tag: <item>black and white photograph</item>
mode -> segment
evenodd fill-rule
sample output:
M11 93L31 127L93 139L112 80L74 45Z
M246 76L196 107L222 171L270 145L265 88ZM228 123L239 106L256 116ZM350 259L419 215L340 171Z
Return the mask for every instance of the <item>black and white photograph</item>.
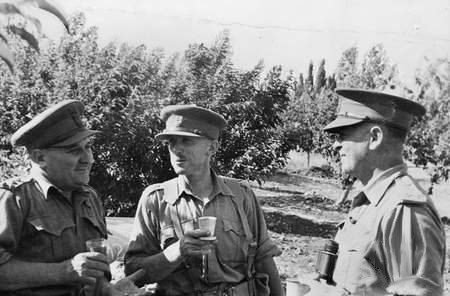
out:
M0 0L0 296L450 296L450 180L450 1L287 0L166 0Z

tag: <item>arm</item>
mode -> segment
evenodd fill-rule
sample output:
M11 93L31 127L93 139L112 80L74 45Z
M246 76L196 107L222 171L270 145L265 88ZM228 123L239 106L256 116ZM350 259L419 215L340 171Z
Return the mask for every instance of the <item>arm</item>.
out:
M158 228L160 216L164 215L164 211L159 208L159 200L162 200L161 192L151 190L149 194L146 189L141 197L136 214L128 249L125 256L125 274L128 275L140 269L144 270L146 274L142 281L138 281L138 285L160 281L168 276L183 263L183 258L200 254L199 250L210 243L198 239L199 237L208 235L205 231L197 230L185 232L184 237L178 241L174 232L172 237L167 237L165 242L161 242ZM164 250L160 245L164 245Z
M381 238L383 242L380 246L386 257L388 275L392 282L403 283L403 286L408 286L413 287L416 283L417 278L423 279L427 282L433 283L442 289L443 287L443 276L445 257L445 235L439 218L427 205L402 205L396 208L391 215L384 218L381 225L383 230ZM425 293L415 293L411 295L429 295Z
M73 258L59 263L25 262L14 256L20 242L26 217L23 213L27 213L28 205L26 199L16 197L15 193L7 189L1 188L0 194L0 290L8 290L64 284L74 285L79 284L91 284L95 281L95 277L103 275L103 272L109 272L109 266L106 261L106 257L102 254L96 253L82 253L77 255Z
M106 256L100 253L80 253L73 258L59 263L47 263L25 262L12 258L0 266L0 290L14 290L26 288L47 286L60 285L91 285L95 284L97 278L103 276L105 272L109 272L109 266L107 262Z
M143 193L140 199L137 209L132 232L127 251L125 255L125 274L128 275L140 269L144 270L146 274L142 280L136 283L140 285L157 282L166 277L171 273L183 262L177 252L179 249L179 242L176 242L165 248L167 255L165 255L160 245L158 221L159 211L158 203L159 191L152 191L148 188Z
M269 279L269 286L271 295L278 296L284 295L284 292L281 283L280 277L275 263L273 257L281 254L281 252L275 244L269 237L263 212L255 195L251 188L246 186L245 188L246 196L250 197L247 201L248 203L244 204L250 227L257 243L257 247L255 259L255 269L257 273L264 273L268 275Z
M136 257L131 259L129 265L129 269L125 270L127 275L136 269L136 270L143 269L147 276L147 281L151 283L156 282L163 279L172 273L183 261L183 259L192 256L199 256L205 251L205 248L211 247L211 243L207 241L203 241L198 238L208 236L209 232L205 230L196 230L186 231L183 238L169 246L161 252L154 255L148 256Z
M273 258L269 256L257 262L256 261L255 268L257 273L261 272L267 274L269 277L269 279L270 295L277 296L283 296L284 292L282 287L281 282L277 268Z

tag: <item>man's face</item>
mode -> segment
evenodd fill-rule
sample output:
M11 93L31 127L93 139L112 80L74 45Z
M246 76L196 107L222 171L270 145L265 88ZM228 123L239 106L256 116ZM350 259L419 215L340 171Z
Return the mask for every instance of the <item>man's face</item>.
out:
M42 169L45 171L50 182L57 187L63 190L73 190L81 188L81 186L88 184L90 171L93 163L93 155L92 153L90 139L86 138L78 143L64 147L52 147L41 150L43 154L43 160L40 164Z
M168 147L170 155L171 164L175 172L179 175L184 175L188 176L204 174L209 170L209 166L210 156L214 153L213 145L214 141L201 137L178 136L172 135L174 136L169 136L163 141Z
M367 174L367 170L371 167L368 162L367 155L369 151L369 141L370 137L368 127L363 124L357 124L357 125L346 127L340 130L336 135L336 139L333 148L339 152L342 169L343 172L351 175L360 179Z

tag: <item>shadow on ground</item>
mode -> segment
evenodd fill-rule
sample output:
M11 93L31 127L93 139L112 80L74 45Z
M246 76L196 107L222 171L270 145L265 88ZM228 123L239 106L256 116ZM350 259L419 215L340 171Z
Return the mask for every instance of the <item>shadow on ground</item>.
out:
M275 232L279 233L283 233L314 237L331 238L335 236L337 230L336 223L321 222L317 222L312 220L303 218L296 215L282 213L282 212L274 211L276 212L265 212L265 216L268 229Z

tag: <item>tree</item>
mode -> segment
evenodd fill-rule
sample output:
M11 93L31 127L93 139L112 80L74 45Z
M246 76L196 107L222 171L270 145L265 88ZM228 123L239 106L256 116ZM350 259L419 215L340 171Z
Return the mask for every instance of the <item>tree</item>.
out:
M427 112L423 118L414 122L411 132L406 143L405 156L407 159L412 161L415 165L430 168L430 177L432 185L440 180L448 180L449 175L450 155L450 63L448 59L439 59L435 61L428 61L427 67L421 71L417 71L416 76L416 85L414 89L409 89L410 98L416 100L425 105ZM429 191L432 192L432 186Z
M231 49L228 32L224 31L210 48L202 44L192 44L185 52L174 80L169 91L170 98L167 103L192 103L213 109L225 116L228 121L228 128L222 133L220 149L215 158L216 169L221 173L229 176L261 181L262 178L271 174L278 168L284 165L288 150L283 135L279 135L275 132L277 127L281 124L281 115L287 106L291 84L290 78L283 79L281 67L273 67L263 79L262 74L263 67L261 63L249 71L245 71L234 69L231 60Z
M0 3L0 18L3 28L7 30L7 34L0 32L0 57L7 65L12 73L14 70L14 57L8 46L8 39L7 35L14 35L19 37L25 41L35 50L39 53L39 42L36 36L41 34L41 23L39 19L27 12L32 6L48 12L56 17L64 24L65 28L69 31L69 26L66 18L62 11L55 6L51 1L45 0L29 0L15 1L11 0Z
M281 132L285 133L289 147L298 151L303 151L307 153L307 162L309 167L310 153L319 153L323 155L328 159L332 156L331 141L321 129L331 120L334 115L337 105L337 98L333 91L336 86L334 76L326 77L325 64L325 60L321 60L316 75L316 79L314 80L312 71L314 67L311 62L308 68L308 80L303 84L303 75L300 73L299 80L294 84L295 88L287 109L284 115L284 125Z
M94 148L95 162L91 176L91 182L104 200L108 215L132 216L141 191L150 184L166 180L173 176L166 148L154 136L163 129L163 123L158 117L162 107L169 103L193 103L212 108L225 116L230 123L222 136L222 146L216 157L216 167L219 172L226 175L254 180L260 180L284 164L287 151L282 136L274 133L281 120L281 112L286 108L291 80L282 78L282 67L276 67L263 76L263 65L259 64L249 71L235 69L231 61L231 50L228 33L224 32L211 46L200 44L191 44L184 53L166 58L162 49L149 50L144 46L119 45L112 43L102 48L97 45L98 36L96 28L85 28L84 15L77 15L70 20L71 34L64 36L59 43L53 43L38 56L20 43L12 43L19 57L14 75L0 74L0 109L3 113L0 132L0 143L6 165L7 177L16 174L13 168L26 166L27 161L20 149L13 149L9 143L9 135L35 115L52 103L65 99L77 99L84 102L87 120L87 125L103 132L95 139Z

